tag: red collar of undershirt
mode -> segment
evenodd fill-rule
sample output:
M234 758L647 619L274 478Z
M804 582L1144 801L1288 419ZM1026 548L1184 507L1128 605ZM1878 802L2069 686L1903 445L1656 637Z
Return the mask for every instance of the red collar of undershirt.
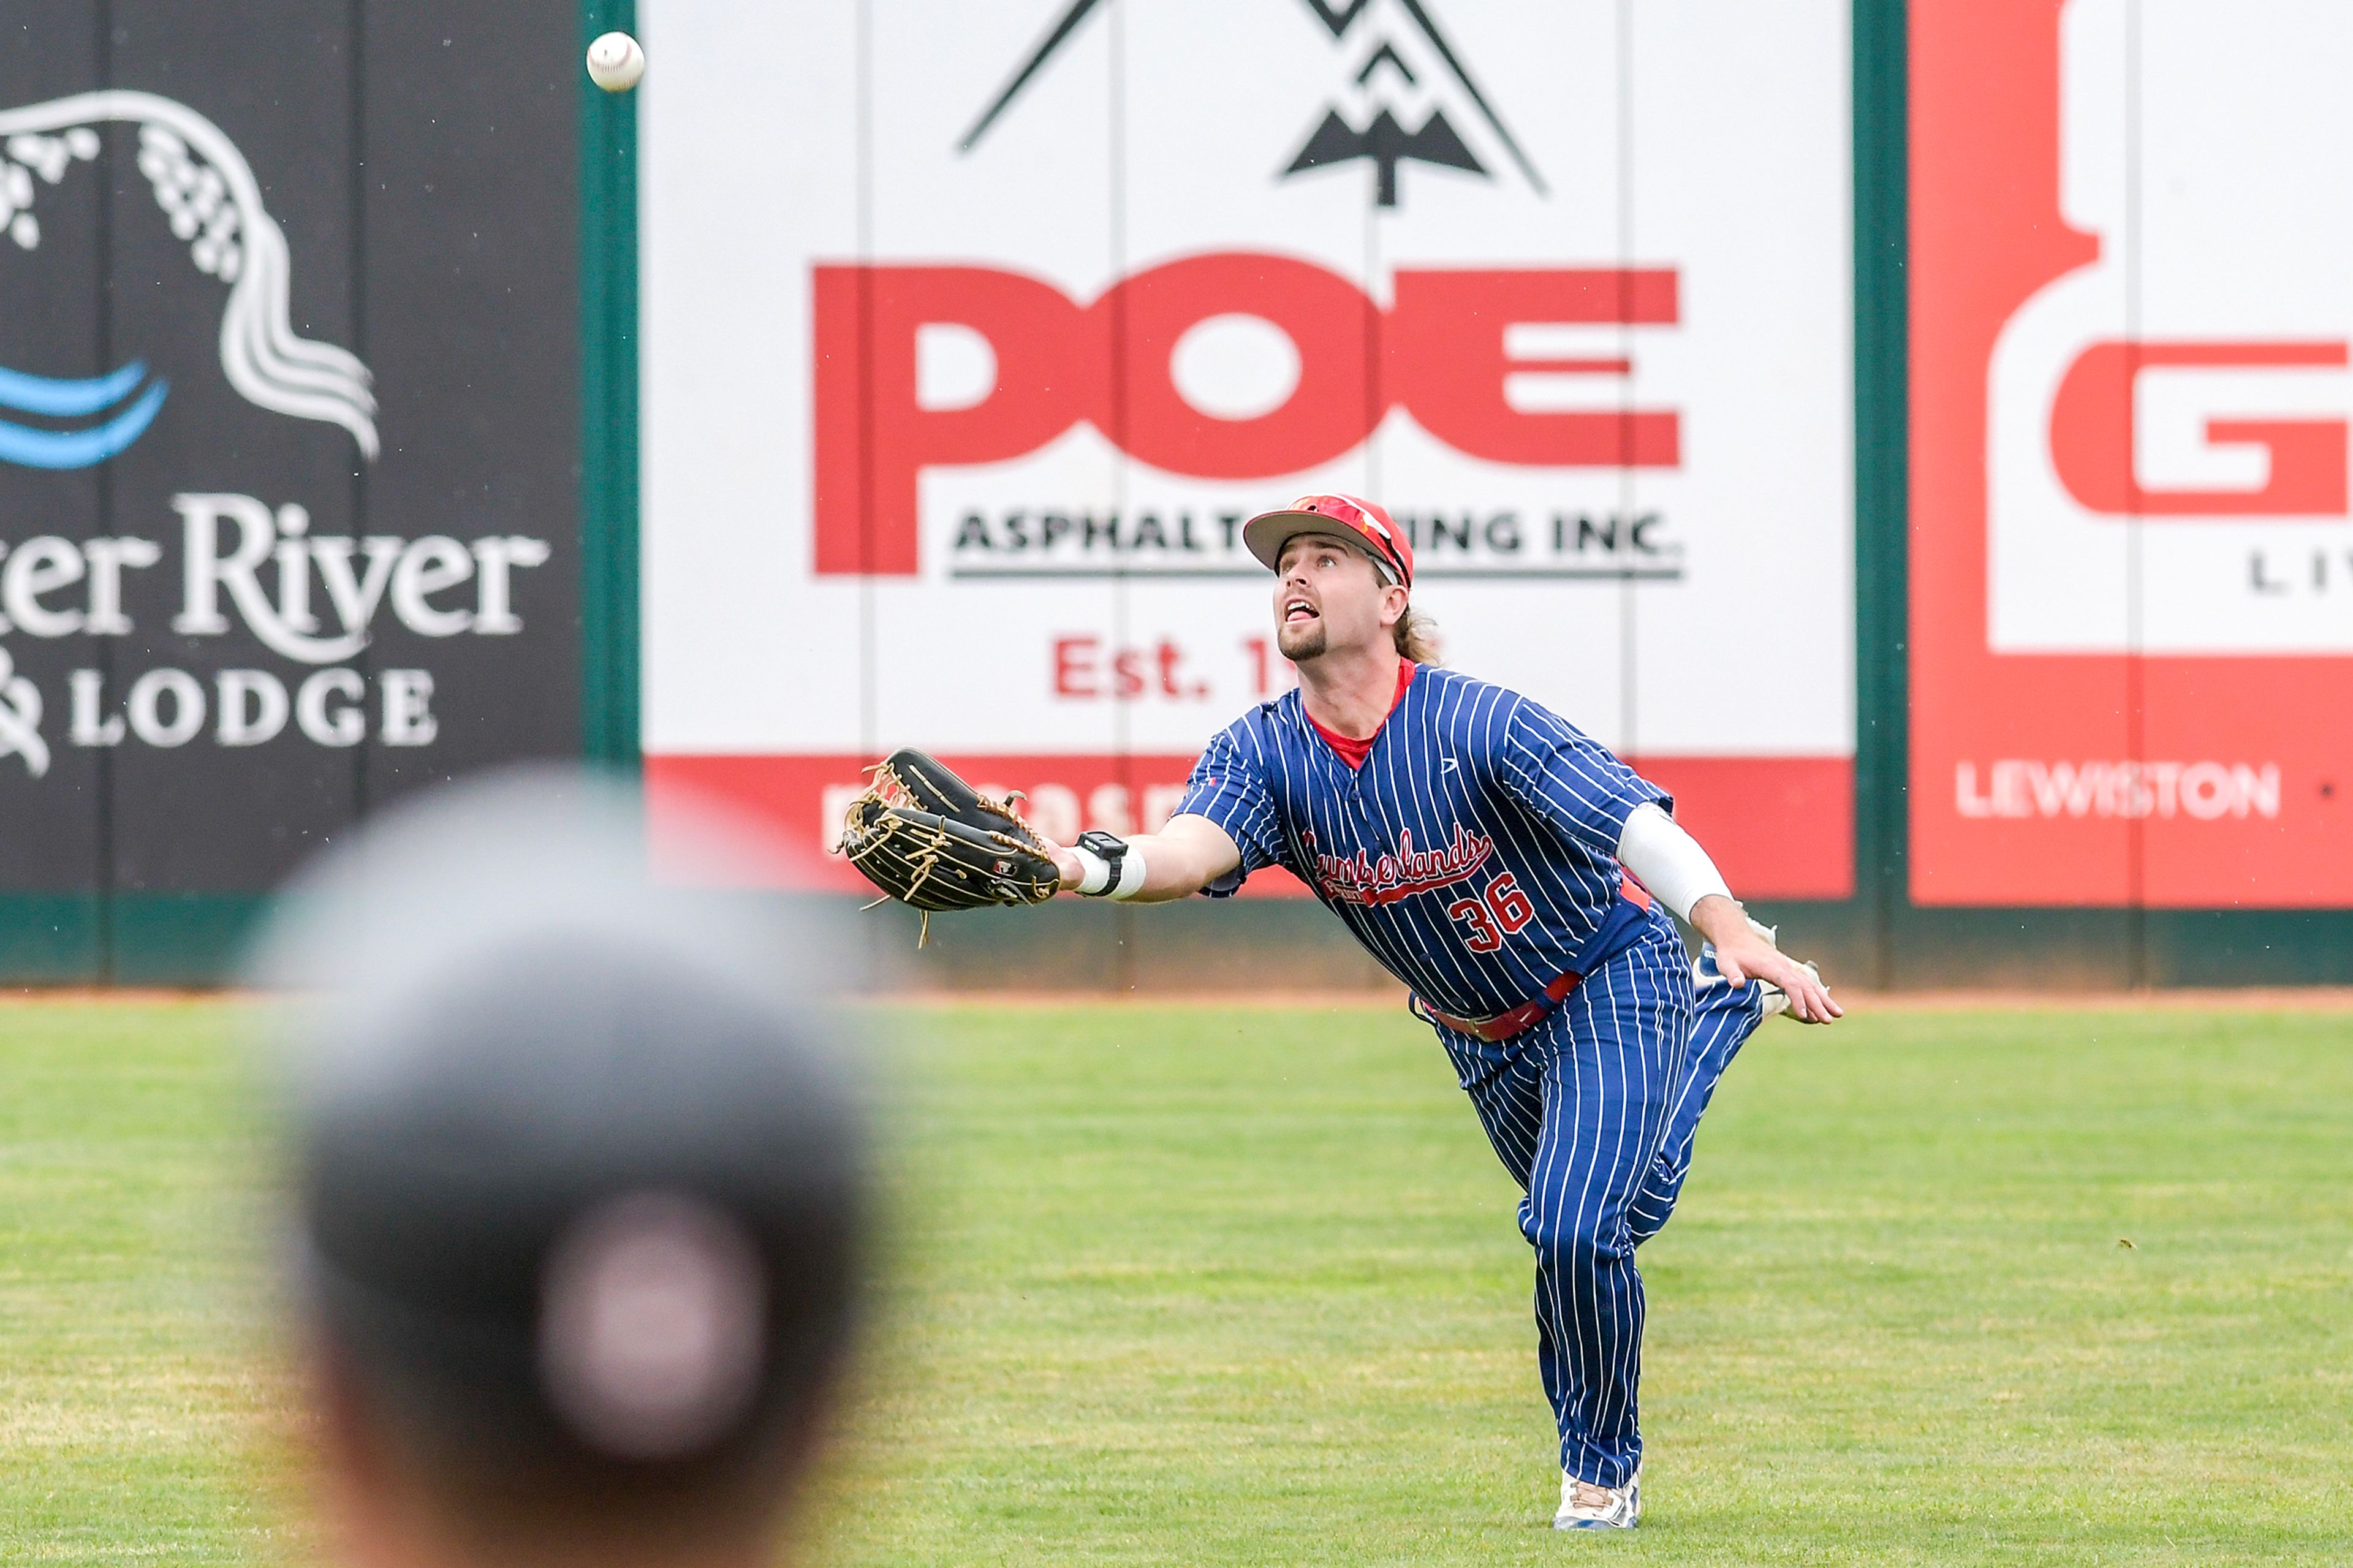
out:
M1370 736L1359 740L1345 736L1322 724L1307 713L1303 698L1302 711L1314 730L1352 771L1363 765L1380 732L1379 725ZM1403 699L1419 668L1413 660L1401 660L1398 680L1389 712L1393 712Z

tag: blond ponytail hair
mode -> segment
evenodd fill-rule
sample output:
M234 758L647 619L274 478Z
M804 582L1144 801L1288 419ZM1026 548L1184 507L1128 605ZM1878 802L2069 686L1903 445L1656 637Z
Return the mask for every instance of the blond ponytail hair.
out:
M1409 605L1392 627L1395 648L1400 657L1418 664L1434 665L1440 662L1434 624L1429 617L1419 613Z

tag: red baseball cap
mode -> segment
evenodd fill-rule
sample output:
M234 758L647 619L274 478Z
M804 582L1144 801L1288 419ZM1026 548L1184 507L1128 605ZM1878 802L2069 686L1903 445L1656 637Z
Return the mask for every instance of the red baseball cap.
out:
M1307 532L1324 532L1355 542L1398 584L1410 589L1413 573L1413 550L1409 538L1379 505L1342 493L1303 496L1288 507L1255 515L1243 526L1242 539L1255 558L1271 570L1276 570L1284 546L1294 536Z

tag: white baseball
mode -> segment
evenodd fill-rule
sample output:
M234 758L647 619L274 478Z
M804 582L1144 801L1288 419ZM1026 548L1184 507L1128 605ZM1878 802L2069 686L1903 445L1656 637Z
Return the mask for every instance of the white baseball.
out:
M615 94L634 89L643 76L646 66L645 54L637 40L628 33L614 31L599 36L587 49L586 68L591 79L600 88Z

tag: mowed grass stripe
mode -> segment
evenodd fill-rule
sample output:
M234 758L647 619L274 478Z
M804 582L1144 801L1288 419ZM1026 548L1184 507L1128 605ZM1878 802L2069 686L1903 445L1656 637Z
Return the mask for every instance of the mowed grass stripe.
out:
M1771 1025L1734 1070L1707 1122L1682 1213L1641 1258L1650 1289L1645 1527L1630 1540L1552 1535L1549 1422L1535 1384L1528 1257L1511 1215L1515 1198L1427 1032L1392 1009L917 1008L869 1020L895 1064L888 1175L897 1222L887 1295L842 1450L818 1490L830 1563L1514 1563L1592 1553L1663 1563L2247 1563L2353 1561L2353 1016L2087 1012L1863 1015L1829 1032ZM0 1009L0 1059L9 1081L0 1176L0 1559L14 1563L277 1563L310 1556L287 1433L291 1382L261 1331L259 1153L227 1005L39 1005Z

